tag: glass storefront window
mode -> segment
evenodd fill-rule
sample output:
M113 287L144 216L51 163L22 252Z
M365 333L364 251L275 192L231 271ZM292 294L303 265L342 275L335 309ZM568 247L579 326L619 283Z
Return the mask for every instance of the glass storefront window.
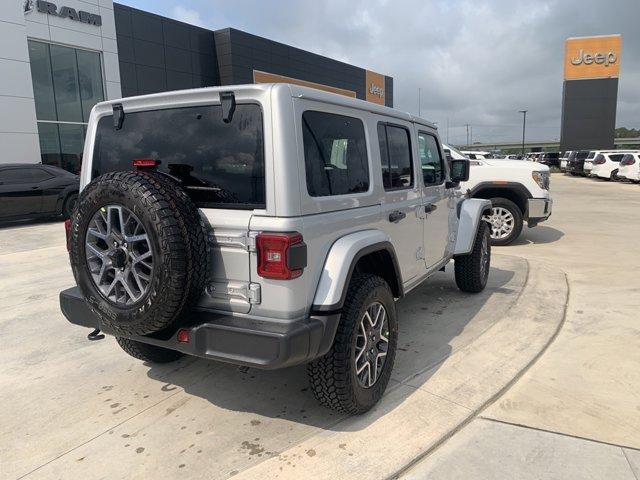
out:
M51 45L50 49L56 107L59 121L79 122L83 122L80 97L77 58L75 50L70 48L55 45Z
M57 120L51 65L49 48L48 44L37 42L29 42L29 50L32 78L34 92L37 120Z
M77 50L77 58L79 77L80 95L84 122L88 122L91 109L97 103L103 100L104 96L100 56L92 52Z
M80 169L86 126L91 110L96 103L104 100L104 88L100 53L29 40L29 50L39 135L43 163L59 166L77 174Z

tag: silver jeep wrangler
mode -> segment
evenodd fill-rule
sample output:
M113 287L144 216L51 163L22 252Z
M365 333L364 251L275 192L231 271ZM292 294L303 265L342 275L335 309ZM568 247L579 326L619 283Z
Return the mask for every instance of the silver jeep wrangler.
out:
M134 357L151 362L170 362L186 354L257 368L272 369L306 363L313 392L322 405L352 414L367 411L381 398L389 380L397 348L398 324L395 302L454 259L456 284L464 292L479 292L485 287L490 267L490 228L480 217L492 208L489 200L465 198L458 183L468 179L468 160L446 161L436 128L429 122L386 107L322 91L286 84L264 84L197 89L143 96L101 103L92 110L84 151L80 199L67 228L70 259L77 286L60 293L61 310L70 322L114 335L121 347Z

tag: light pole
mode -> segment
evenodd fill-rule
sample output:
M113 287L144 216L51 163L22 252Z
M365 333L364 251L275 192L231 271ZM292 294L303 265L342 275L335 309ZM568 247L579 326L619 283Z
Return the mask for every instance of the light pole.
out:
M526 110L524 110L518 111L523 114L523 121L522 140L522 155L524 158L525 152L525 137L526 119L526 115L528 111Z

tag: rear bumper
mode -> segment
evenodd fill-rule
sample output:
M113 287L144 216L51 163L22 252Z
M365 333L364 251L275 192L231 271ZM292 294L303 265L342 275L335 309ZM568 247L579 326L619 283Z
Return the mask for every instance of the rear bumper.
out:
M527 221L529 227L534 227L539 223L546 220L550 217L552 212L553 200L550 198L533 198L528 200Z
M182 343L177 341L177 330L150 335L125 335L130 339L200 357L241 365L264 369L277 369L308 362L326 353L332 345L340 316L340 312L329 315L314 315L298 320L287 320L241 317L194 310L185 320L181 328L189 331L189 343ZM77 286L60 292L60 304L62 312L70 323L81 326L100 329L105 333L114 335L113 331L103 325L97 316L92 314Z

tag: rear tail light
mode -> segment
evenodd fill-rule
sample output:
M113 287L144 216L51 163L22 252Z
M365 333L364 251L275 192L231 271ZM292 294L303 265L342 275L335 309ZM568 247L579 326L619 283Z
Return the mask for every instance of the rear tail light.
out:
M185 329L179 329L176 337L178 342L183 343L189 343L190 339L189 330Z
M297 278L301 276L307 263L307 249L301 234L296 232L290 233L261 233L256 236L256 245L258 257L258 275L264 278L283 280L287 280Z
M633 165L635 164L635 160L633 156L629 156L631 157L624 158L620 163L620 165L625 166Z
M71 236L72 220L67 218L64 222L65 233L66 237L66 247L68 252L70 252L71 248L70 242Z
M593 163L595 164L593 165L599 165L604 164L606 160L605 160L604 156L600 155L598 155L595 159Z
M137 169L152 168L156 168L160 163L160 161L158 160L153 159L149 158L142 158L138 159L134 159L133 162L133 166Z

